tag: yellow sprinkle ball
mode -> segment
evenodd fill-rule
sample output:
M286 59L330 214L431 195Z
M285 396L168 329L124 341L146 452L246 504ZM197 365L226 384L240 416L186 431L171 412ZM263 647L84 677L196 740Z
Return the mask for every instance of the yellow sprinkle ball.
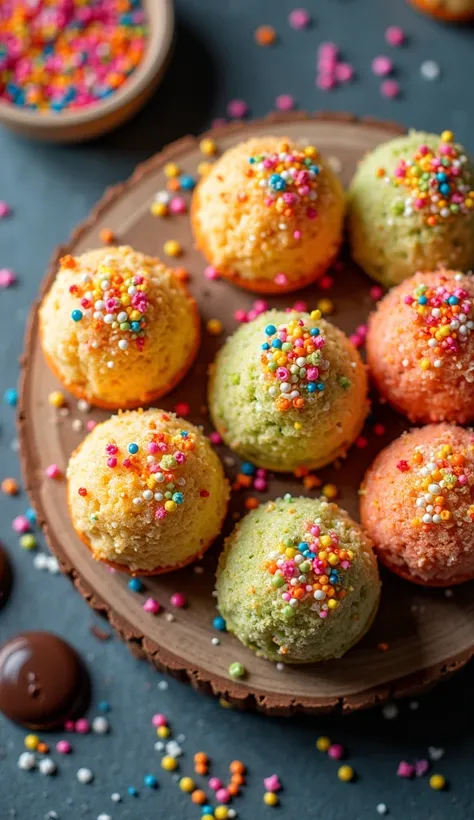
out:
M175 240L169 240L164 243L163 249L166 255L173 257L179 257L182 253L182 248L179 242Z
M316 321L320 319L321 319L322 315L321 310L316 309L311 312L310 317L311 319Z
M217 153L217 146L215 142L211 139L206 138L201 141L199 146L202 154L206 156L211 156Z
M169 212L166 204L161 202L156 201L152 203L150 210L153 216L162 217L167 216Z
M333 313L334 309L334 304L329 298L324 298L318 301L318 307L322 315L329 315Z
M454 140L454 136L453 132L449 130L446 130L442 132L441 137L442 141L445 142L451 142Z
M329 500L332 500L338 497L338 488L333 484L327 484L323 486L322 491L323 495Z
M210 335L217 336L221 334L223 330L223 326L222 322L218 319L209 319L206 324L206 329Z
M179 787L183 792L190 793L195 789L195 783L192 778L188 777L182 777L179 782Z
M164 172L166 176L166 177L171 178L176 177L180 174L180 170L179 166L175 163L167 163L164 167Z
M198 164L197 169L199 175L201 176L205 176L208 174L212 167L212 163L205 161L203 161Z
M48 396L48 400L50 405L56 408L63 407L66 402L65 395L60 391L52 391Z
M178 761L174 757L168 756L164 756L161 762L161 765L163 769L170 772L175 771L178 767Z
M433 774L429 780L429 784L432 789L437 790L441 790L445 788L446 782L444 776L437 774Z
M331 740L327 737L326 736L322 736L317 739L316 743L316 747L319 751L326 752L329 748L331 744Z
M214 817L218 820L227 820L228 816L228 810L226 806L217 806L215 810L214 811Z
M168 738L170 735L170 730L168 726L161 726L157 728L157 736L164 739Z
M32 751L36 750L40 742L40 738L34 734L30 734L25 737L24 742L25 747L29 750Z
M265 804L273 807L278 805L279 801L278 795L273 792L266 792L264 795L263 799Z
M349 782L353 780L354 776L354 771L351 766L347 765L342 765L344 766L339 767L337 774L339 779L344 782Z

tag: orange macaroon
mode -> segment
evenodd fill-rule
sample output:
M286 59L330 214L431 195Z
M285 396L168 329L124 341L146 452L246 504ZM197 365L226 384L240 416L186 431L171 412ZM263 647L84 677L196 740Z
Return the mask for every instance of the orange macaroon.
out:
M426 586L450 586L474 579L474 431L446 424L438 424L408 431L381 452L366 473L361 490L361 523L374 543L379 559L391 570L407 580Z
M41 343L46 360L58 379L74 395L98 406L110 409L137 407L155 400L167 393L182 379L192 363L199 347L200 321L196 304L178 277L158 259L147 256L127 246L103 248L85 253L78 257L66 256L61 259L58 272L41 305L39 313Z
M202 179L194 192L192 206L192 226L197 246L218 273L241 287L254 292L273 293L292 291L305 286L321 277L336 258L342 241L345 200L340 181L315 146L298 144L288 138L261 136L239 144L225 152Z
M465 22L474 19L474 0L411 0L412 4L421 11L431 15L439 19L454 22Z
M441 270L429 273L418 273L391 290L379 303L375 312L370 316L367 340L367 359L371 375L381 395L413 422L426 423L448 421L464 424L474 419L474 277L458 272Z

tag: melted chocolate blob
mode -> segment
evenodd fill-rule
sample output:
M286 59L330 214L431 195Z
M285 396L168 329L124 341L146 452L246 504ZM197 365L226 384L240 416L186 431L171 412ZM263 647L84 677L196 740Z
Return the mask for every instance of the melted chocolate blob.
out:
M0 543L0 610L6 603L9 596L12 584L12 574L11 567L7 553L3 546Z
M60 726L67 720L79 715L86 708L90 692L90 683L86 669L80 657L74 649L60 637L48 632L33 631L22 633L12 638L0 647L0 710L9 720L31 729L52 729Z

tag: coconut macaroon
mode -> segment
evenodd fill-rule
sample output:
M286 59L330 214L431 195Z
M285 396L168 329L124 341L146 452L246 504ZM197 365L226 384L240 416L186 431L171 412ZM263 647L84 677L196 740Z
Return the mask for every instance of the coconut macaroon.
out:
M422 11L440 19L457 22L465 22L474 19L474 0L411 0L412 4Z
M440 136L413 131L406 135L382 144L361 160L349 191L348 227L352 254L356 262L372 277L388 287L399 283L418 271L431 271L440 266L467 271L474 263L474 176L473 167L463 147L455 143L453 132L445 131Z
M227 508L229 489L220 461L206 438L197 428L176 416L161 410L151 409L119 414L96 426L72 455L67 469L68 501L73 526L96 560L103 561L116 568L135 574L157 574L178 568L200 557L220 532Z
M408 580L422 585L451 586L474 578L474 431L446 424L439 424L411 430L393 442L378 455L366 474L361 491L361 522L373 542L379 558L389 569Z
M261 506L244 517L227 540L219 561L216 586L218 607L228 628L240 641L258 654L271 660L289 663L308 663L340 657L364 635L374 619L379 604L380 586L376 560L370 542L358 525L335 504L315 499L286 497Z
M413 422L454 421L461 424L474 420L474 277L450 270L432 273L417 274L395 288L379 302L376 310L370 317L366 343L367 359L371 375L382 396Z
M248 140L225 152L195 189L192 206L192 224L196 243L208 261L224 277L249 290L268 293L296 290L318 279L334 261L341 245L345 202L341 184L316 147L299 145L287 138L265 136Z
M301 467L318 468L344 455L361 430L368 410L366 373L359 354L343 332L322 318L319 310L311 313L268 311L247 324L241 325L220 350L211 368L209 387L209 409L215 427L227 444L242 457L262 467L281 472L292 471Z
M67 256L61 259L57 275L40 308L40 336L45 357L53 372L71 393L96 405L110 409L136 407L154 400L168 392L180 381L192 363L199 347L200 322L196 304L178 278L158 260L124 246L94 250L77 257Z

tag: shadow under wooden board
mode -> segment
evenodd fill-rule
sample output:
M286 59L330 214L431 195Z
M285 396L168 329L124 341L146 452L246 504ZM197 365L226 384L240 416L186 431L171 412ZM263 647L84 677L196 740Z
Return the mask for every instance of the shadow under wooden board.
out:
M127 576L95 563L72 529L66 505L65 482L45 479L45 467L56 462L65 471L69 455L85 435L72 421L103 420L110 414L94 409L84 416L71 396L69 415L62 416L48 404L48 394L59 386L43 360L38 338L37 303L32 308L23 361L19 421L24 477L47 539L61 566L91 606L105 614L136 655L148 658L160 669L191 682L195 688L225 697L236 706L255 708L277 715L342 708L349 711L423 689L443 675L463 666L474 652L474 599L472 583L458 587L448 596L443 590L419 588L382 571L383 591L379 615L367 636L341 660L308 666L278 668L275 664L256 657L229 634L215 631L211 622L217 613L212 593L216 560L223 541L219 540L197 566L145 581L144 593L133 593L127 586ZM64 248L59 248L43 285L43 293L49 288L59 257L65 253L78 254L100 245L99 232L105 228L113 231L119 243L127 243L144 252L163 257L163 244L168 238L178 239L185 250L180 262L191 272L190 287L198 302L203 321L219 317L225 329L219 339L205 334L195 366L178 388L160 402L164 409L174 409L179 401L191 404L190 421L211 430L205 406L207 369L223 339L237 327L233 312L238 308L249 310L256 297L219 280L211 282L204 277L205 262L193 247L188 214L161 219L152 216L149 209L156 193L166 187L163 165L173 159L184 173L195 175L201 156L198 139L186 137L139 167L129 181L110 190ZM236 124L211 132L220 152L251 135L270 133L315 143L339 171L346 186L362 154L402 131L395 125L332 115L280 115L249 124ZM358 489L364 472L377 452L402 431L406 423L389 409L377 404L364 432L368 446L351 448L346 460L319 472L321 479L339 486L339 504L358 518ZM328 294L316 285L298 293L268 298L269 306L283 308L303 299L312 308L321 297L329 295L335 306L333 321L349 334L366 321L373 304L369 281L346 256L334 274L335 284ZM316 490L306 492L301 481L291 476L270 476L267 493L256 494L263 500L287 493L317 495ZM245 493L235 492L223 534L229 533L236 515L244 511ZM231 479L238 472L239 461L223 446L217 448ZM168 600L174 591L184 592L190 601L187 609L171 610ZM149 594L161 602L166 610L155 617L143 610L144 600ZM228 676L229 665L239 659L247 669L247 678L237 682ZM385 425L385 434L376 435L374 423ZM166 618L172 610L174 621Z

